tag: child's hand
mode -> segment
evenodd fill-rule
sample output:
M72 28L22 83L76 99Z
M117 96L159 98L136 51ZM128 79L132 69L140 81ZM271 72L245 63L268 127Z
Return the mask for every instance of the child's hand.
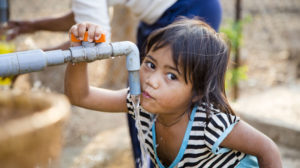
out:
M85 32L88 32L88 41L91 42L96 41L94 40L99 40L101 38L101 34L104 34L104 31L102 31L101 27L98 25L91 23L78 23L80 24L73 25L70 30L69 32L69 36L71 40L71 33L72 34L78 39L81 41L85 38L84 37ZM79 46L82 44L79 42L73 42L71 41L71 46Z

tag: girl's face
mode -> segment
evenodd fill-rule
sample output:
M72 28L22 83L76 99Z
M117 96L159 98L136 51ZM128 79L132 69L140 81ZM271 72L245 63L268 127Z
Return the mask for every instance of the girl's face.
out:
M140 71L142 92L141 97L141 104L144 109L152 113L157 114L174 114L176 113L181 114L189 108L192 100L192 86L191 82L185 83L182 69L177 69L173 61L172 56L172 52L171 47L167 46L162 48L155 51L151 49L143 61Z

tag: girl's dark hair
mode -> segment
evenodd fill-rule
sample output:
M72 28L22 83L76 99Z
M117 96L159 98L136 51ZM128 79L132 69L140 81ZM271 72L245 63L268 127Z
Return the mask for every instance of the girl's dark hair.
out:
M212 104L217 108L226 113L230 114L234 114L227 100L225 92L225 74L229 60L230 48L227 42L207 24L197 19L192 19L182 18L167 26L156 31L155 31L148 37L144 53L142 53L142 57L151 50L155 51L166 46L170 46L173 54L173 60L177 68L180 67L183 71L185 82L192 82L193 86L193 97L198 99L198 101L192 103L192 105L206 103L207 112L209 117L210 108L208 105Z

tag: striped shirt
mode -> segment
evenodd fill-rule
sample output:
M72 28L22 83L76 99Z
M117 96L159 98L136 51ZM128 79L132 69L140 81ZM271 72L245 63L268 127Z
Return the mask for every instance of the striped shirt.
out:
M207 114L203 104L194 108L191 114L190 120L188 124L182 144L177 156L173 162L169 167L188 168L200 167L207 168L205 167L216 168L232 168L237 166L247 155L247 154L234 150L223 148L219 146L224 139L230 132L234 126L240 119L236 116L224 113L217 109L211 106L210 115L207 123L206 120ZM156 168L160 168L164 167L157 155L155 145L156 147L156 143L155 122L153 122L154 115L146 111L141 107L139 111L140 117L140 121L143 133L145 139L144 143L147 150L153 163L155 163ZM134 109L129 93L127 99L127 106L130 114L135 118Z

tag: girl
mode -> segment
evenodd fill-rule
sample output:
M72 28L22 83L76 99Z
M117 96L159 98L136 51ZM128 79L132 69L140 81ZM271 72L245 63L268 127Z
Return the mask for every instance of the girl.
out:
M267 167L274 168L281 167L281 160L277 147L270 139L241 120L235 115L226 98L224 87L224 78L229 58L229 48L221 36L206 24L196 19L182 19L164 28L159 29L150 35L147 42L140 71L140 79L142 91L140 105L139 114L143 131L139 130L143 133L145 138L143 143L156 167L259 167ZM87 63L79 63L75 65L69 64L66 70L65 83L65 92L72 104L95 110L115 112L127 111L135 118L134 107L128 89L113 91L89 86L87 76ZM99 26L87 23L74 25L69 31L79 38L83 38L84 32L88 30L90 40L97 40L101 32ZM73 46L79 44L73 42Z

